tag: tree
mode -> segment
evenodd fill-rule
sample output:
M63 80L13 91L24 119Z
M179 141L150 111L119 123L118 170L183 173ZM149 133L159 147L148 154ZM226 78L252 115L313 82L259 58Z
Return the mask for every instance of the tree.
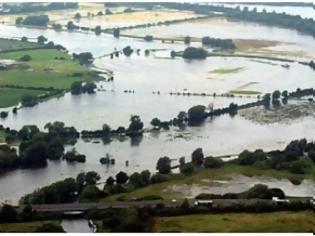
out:
M82 93L82 83L78 81L74 81L72 84L70 90L71 88L71 94L74 95L78 95Z
M107 178L106 182L106 186L113 186L115 181L113 177L112 178L111 176Z
M247 198L250 199L271 199L272 197L272 191L265 185L261 184L257 184L255 185L247 191Z
M205 59L207 56L207 51L202 48L188 47L184 50L184 52L182 56L183 58L188 59Z
M202 149L203 148L197 148L197 149L193 151L192 156L192 164L196 166L200 166L199 167L203 164L204 159L204 155Z
M38 104L38 98L35 96L30 95L26 94L27 95L23 95L21 99L21 102L22 106L27 107L32 107Z
M26 62L31 60L31 56L29 55L26 55L22 56L19 60L19 61Z
M143 127L143 123L138 115L132 115L130 119L130 124L128 128L128 131L135 132L137 132L142 131Z
M98 199L104 195L105 194L94 185L88 185L84 187L79 197L80 200L82 201L87 200L94 201Z
M31 205L26 205L23 209L21 215L22 220L25 221L32 221L34 217L35 213L33 210Z
M28 38L24 36L21 38L22 43L23 42L27 42L28 40Z
M93 83L91 82L87 82L82 88L82 91L83 93L88 92L86 93L91 94L95 93L95 89L98 87Z
M37 142L32 142L28 144L22 142L20 146L20 162L21 166L25 168L46 166L47 164L47 159L49 155L48 152L48 145L45 143L41 141ZM26 144L26 147L21 150L21 145L23 148L23 144L25 146Z
M119 28L115 28L113 31L113 35L115 38L119 38L120 36L120 29Z
M207 168L218 168L222 167L224 163L223 162L221 159L212 157L213 156L208 156L210 157L206 157L204 160L204 167Z
M37 38L37 42L40 44L44 44L48 39L42 35L41 35Z
M92 185L96 184L97 181L100 180L100 177L98 173L94 171L90 171L86 173L86 184L88 185Z
M30 15L32 16L28 16L24 19L22 21L18 18L16 23L26 25L44 26L47 26L49 19L47 15L40 15L38 16L34 15Z
M189 175L193 173L194 171L194 165L191 163L187 163L185 164L180 166L180 172L184 174L185 175Z
M133 173L131 176L130 174L129 181L135 188L138 188L144 186L142 179L141 173L140 175L138 172Z
M96 26L94 31L95 31L96 36L97 35L100 35L102 31L101 32L101 27L100 26Z
M153 36L151 35L146 35L144 38L144 40L149 42L153 41Z
M190 44L191 42L191 37L190 36L186 36L184 39L184 43L186 44Z
M80 19L81 18L81 14L80 13L76 13L74 16L75 19Z
M67 29L69 30L73 30L77 28L77 26L71 21L69 21L66 26Z
M206 107L202 105L196 105L198 106L191 107L188 111L188 118L191 120L195 120L197 121L205 119L207 115L205 111Z
M110 135L111 131L111 129L109 125L108 124L104 124L102 128L103 134L106 136Z
M1 207L0 212L0 222L3 223L12 223L16 221L17 219L17 212L14 207L10 206L12 205L5 204Z
M165 157L158 158L160 159L158 160L156 168L160 174L169 174L171 171L171 162L170 158L165 156Z
M128 175L124 172L120 171L116 176L116 183L119 184L125 184L128 180L129 179Z
M125 56L130 56L133 52L133 51L130 46L126 46L128 47L123 48L123 52Z
M273 92L272 96L272 100L278 100L280 98L281 94L279 90L277 90Z
M160 119L156 118L153 118L151 122L150 122L152 126L156 127L155 128L160 126L161 124L161 123Z

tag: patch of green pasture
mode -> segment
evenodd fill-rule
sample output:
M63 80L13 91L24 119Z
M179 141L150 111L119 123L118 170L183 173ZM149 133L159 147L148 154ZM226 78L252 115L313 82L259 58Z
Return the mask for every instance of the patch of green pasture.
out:
M17 85L28 87L53 87L59 89L69 89L73 81L90 81L95 80L95 76L88 74L92 71L87 67L81 66L77 61L73 61L67 53L59 51L55 49L39 49L33 50L15 52L5 53L0 53L0 59L6 59L19 60L23 55L31 55L31 61L25 63L29 68L18 68L0 71L0 84ZM83 76L79 77L71 77L74 72L79 73L83 73ZM64 58L64 60L56 59L57 58Z
M30 42L22 42L18 40L16 40L0 38L0 51L15 50L30 48L36 48L40 46L36 43Z
M14 223L8 223L0 224L0 232L9 233L30 233L35 231L37 227L38 227L46 223L51 223L60 224L60 222L56 221L35 221L33 222Z
M282 211L284 212L262 213L235 213L213 214L208 214L190 215L171 217L159 217L155 218L155 224L153 227L153 232L229 232L293 232L312 232L315 228L315 213L311 211L288 212Z
M7 88L0 88L0 108L3 108L13 106L18 104L21 100L21 99L24 95L28 95L37 96L42 94L45 93L44 91L34 90L21 89Z

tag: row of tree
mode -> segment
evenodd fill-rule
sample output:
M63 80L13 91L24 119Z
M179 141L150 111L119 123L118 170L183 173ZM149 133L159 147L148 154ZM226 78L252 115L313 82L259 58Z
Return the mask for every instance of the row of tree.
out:
M19 25L26 25L37 26L41 26L45 27L47 26L49 21L49 17L46 15L36 15L32 16L28 16L24 18L22 17L18 17L16 20L16 24Z

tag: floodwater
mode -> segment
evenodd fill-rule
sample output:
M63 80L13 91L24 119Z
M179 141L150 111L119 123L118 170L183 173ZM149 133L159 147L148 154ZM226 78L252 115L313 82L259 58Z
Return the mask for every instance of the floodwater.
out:
M270 188L281 188L284 192L286 196L297 197L310 197L314 196L315 192L315 185L314 181L310 180L303 180L300 185L296 185L292 184L289 180L285 179L276 179L271 177L261 176L252 177L248 177L241 175L234 175L231 180L227 181L219 181L207 182L204 179L205 185L201 184L184 185L175 185L167 187L163 192L170 192L183 194L183 198L193 198L202 193L217 194L236 193L240 193L246 191L250 188L257 184L262 184L266 185Z
M64 45L70 53L89 51L98 56L112 52L115 48L120 49L128 45L141 49L141 56L123 57L113 59L105 58L96 59L96 67L113 70L115 82L101 82L97 84L108 91L92 95L72 96L68 94L60 98L56 98L32 108L23 108L15 117L11 113L7 119L1 120L1 124L18 129L27 124L35 124L42 128L49 121L63 121L68 125L74 125L78 130L87 129L100 129L105 122L115 128L128 125L128 120L131 114L139 114L147 128L152 118L157 117L163 120L171 119L180 112L198 104L207 105L213 103L214 107L228 106L232 101L241 104L256 100L256 98L233 98L186 96L170 96L169 92L183 92L186 88L188 92L223 93L233 89L253 90L263 92L270 92L276 89L294 90L298 87L304 88L313 86L314 82L313 72L310 68L290 62L290 69L283 68L280 63L269 64L264 61L257 62L252 60L235 58L211 58L201 61L187 61L180 59L158 58L153 54L149 57L142 56L144 49L184 50L185 44L164 44L157 42L150 43L138 40L124 38L116 39L111 36L42 30L0 25L0 37L20 37L25 36L32 38L43 35L56 43ZM238 154L245 149L253 150L260 148L267 150L282 148L293 139L306 138L310 140L314 139L315 118L311 116L303 117L288 123L257 124L240 116L232 117L225 115L212 120L208 119L202 126L189 128L185 131L176 129L159 133L146 133L143 138L121 141L115 140L108 144L80 141L74 146L79 152L87 155L86 163L68 164L64 161L53 161L45 168L16 170L3 174L0 179L0 188L6 190L0 192L0 202L7 200L16 204L20 197L38 188L68 177L74 177L82 171L97 171L103 179L122 170L131 173L147 169L154 173L158 157L167 156L176 159L184 155L189 161L191 152L198 147L202 147L206 155ZM210 71L222 68L242 67L241 72L230 74L215 74ZM117 160L114 166L102 166L98 160L107 153ZM283 38L294 39L295 35L283 32ZM273 36L272 31L278 31L269 26L268 36ZM239 29L238 37L248 33ZM124 93L123 90L134 90L136 93ZM151 93L160 90L160 95ZM258 28L255 36L259 38ZM129 166L124 165L128 159ZM189 27L183 27L184 32ZM304 38L307 45L308 39Z
M68 233L93 233L93 229L89 227L88 222L87 220L83 219L72 219L74 220L63 219L61 222L61 226L63 227L64 231L66 231Z
M283 51L304 51L314 56L315 54L315 40L312 36L301 34L294 30L263 25L243 21L231 20L221 17L216 17L207 19L199 20L176 24L172 24L168 26L156 26L148 28L142 28L127 30L123 30L126 34L143 36L148 35L163 37L168 37L172 38L189 36L200 37L209 36L215 38L240 39L250 39L265 40L278 41L285 45Z

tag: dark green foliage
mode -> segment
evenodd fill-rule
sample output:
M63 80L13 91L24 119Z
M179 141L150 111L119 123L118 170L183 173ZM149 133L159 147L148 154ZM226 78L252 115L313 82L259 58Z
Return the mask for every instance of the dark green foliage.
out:
M185 175L189 175L193 173L194 171L194 165L191 163L187 163L180 166L180 172L184 174Z
M153 41L153 36L151 35L146 35L144 38L144 40L149 42Z
M0 173L5 170L16 168L19 166L19 159L17 155L16 150L7 145L0 145Z
M32 107L38 104L38 98L36 96L28 95L24 95L23 97L22 95L21 102L22 106L27 107Z
M13 206L5 204L1 207L0 212L0 222L3 223L12 223L16 221L18 216L17 212Z
M64 180L56 182L48 186L39 189L34 191L33 193L23 196L20 201L23 204L47 204L68 203L72 202L76 199L78 191L78 185L76 181L72 178L68 178Z
M157 173L157 174L152 175L150 182L152 183L152 184L165 182L169 180L169 179L168 175L164 174Z
M165 156L165 157L158 158L160 159L158 160L156 168L160 174L169 174L171 171L171 162L170 158Z
M193 165L198 167L202 166L202 165L204 161L204 155L202 149L203 148L198 148L195 150L194 151L191 156L192 157L192 161L191 161Z
M115 38L119 38L120 36L120 29L119 28L115 28L113 31L113 35Z
M125 184L128 180L129 179L128 175L124 172L120 171L116 176L116 183L119 184Z
M271 199L272 197L272 192L266 185L260 184L256 184L256 185L247 191L247 198L250 199Z
M96 36L97 35L100 35L102 31L100 26L96 26L94 31L95 31Z
M150 184L150 180L151 174L148 170L144 171L140 172L142 173L138 173L136 172L131 175L130 175L129 179L129 183L133 185L136 188L142 187L146 186Z
M140 117L136 115L132 115L134 116L131 116L130 120L130 124L127 130L129 132L138 132L142 131L143 127L143 123L140 118Z
M23 126L21 130L18 133L18 137L23 140L31 140L34 136L40 132L39 128L37 126L33 125L27 125Z
M145 209L140 209L131 208L127 209L113 210L115 212L108 212L105 216L103 220L103 227L108 228L113 232L144 232L146 231L147 223L149 222L150 218L149 214L148 213Z
M93 61L93 57L92 53L88 52L84 52L82 53L78 53L80 54L73 53L73 57L74 59L79 61L80 65L90 65Z
M86 156L81 154L77 153L75 149L72 149L72 150L65 153L64 158L66 161L71 162L79 162L84 163L86 160Z
M63 233L65 232L61 225L60 225L53 223L44 223L44 224L36 228L35 232L39 232L56 233Z
M239 164L242 165L253 165L255 162L262 161L266 160L267 158L266 154L260 149L259 149L254 152L249 152L251 151L246 150L239 154L238 161Z
M130 46L126 46L128 47L123 48L123 52L125 56L130 56L133 52L133 51Z
M183 58L188 59L205 59L207 56L207 51L202 48L188 47L184 50L183 57Z
M105 197L105 193L99 189L94 185L88 185L84 187L79 197L80 201L95 201L99 199L100 198Z
M22 142L20 146L20 164L23 168L42 167L47 165L47 160L49 156L47 143L44 142L40 140L36 141Z
M234 40L228 39L221 39L217 38L203 37L202 40L202 44L208 46L225 50L235 49L236 47L233 41Z
M115 179L114 178L110 176L111 177L108 177L106 181L106 185L104 186L113 186L115 182Z
M223 166L224 164L224 163L221 159L212 157L213 156L209 156L205 158L204 161L204 167L207 168L219 168Z
M205 119L207 115L205 111L206 107L202 105L196 105L198 106L191 107L188 111L188 119L191 120L197 120L195 121L203 120Z
M27 55L22 56L19 60L19 61L26 62L31 60L31 56Z
M17 17L16 24L30 25L37 26L47 26L49 19L47 15L37 15L39 16L33 15L35 16L28 16L24 19L18 18Z
M184 39L184 43L186 44L190 44L191 40L191 37L190 36L186 36Z

